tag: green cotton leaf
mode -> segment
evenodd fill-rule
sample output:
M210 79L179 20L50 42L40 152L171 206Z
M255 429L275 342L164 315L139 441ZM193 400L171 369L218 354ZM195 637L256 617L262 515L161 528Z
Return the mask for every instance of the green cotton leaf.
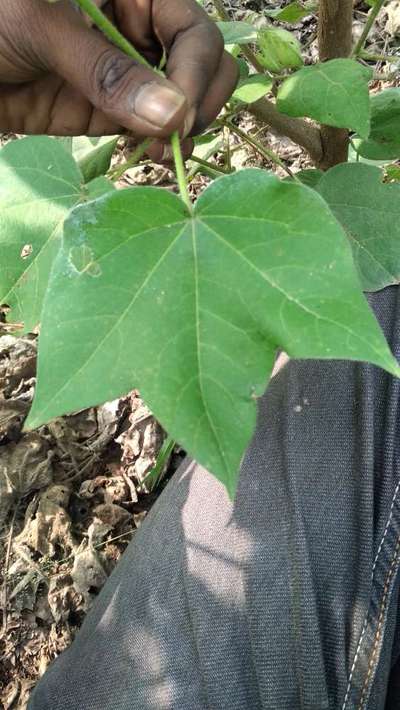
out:
M296 0L285 7L271 10L264 10L265 14L273 19L281 22L296 23L304 17L313 13L317 9L317 4L315 3L311 6L304 5Z
M221 22L216 23L224 39L224 43L227 45L240 45L255 41L257 37L257 31L252 24L242 21Z
M297 68L302 66L303 62L300 44L293 34L283 29L277 28L267 28L259 31L258 36L258 44L260 51L256 56L261 65L272 72L277 73L289 68Z
M310 169L304 169L297 172L296 176L303 184L315 189L320 180L323 176L324 172L318 169L308 168Z
M377 160L369 160L360 156L356 149L356 145L357 141L356 139L352 138L349 145L348 154L348 161L353 162L367 164L377 167L383 168L387 166L390 162L389 160L385 160L381 161Z
M364 291L375 291L400 282L400 184L384 184L382 171L376 167L360 163L338 165L325 173L317 185L317 189L329 205L348 235Z
M249 66L246 60L242 58L236 58L237 66L238 64L239 74L239 81L243 80L249 76Z
M267 171L251 169L217 179L201 195L190 218L180 198L162 189L141 187L118 191L75 209L66 222L62 247L52 273L44 307L40 338L38 384L27 427L34 428L54 417L118 397L136 386L168 433L225 484L232 496L235 490L240 462L255 428L257 398L265 391L278 347L293 357L366 359L398 375L400 370L361 291L346 236L318 193L297 183L283 183Z
M219 131L216 133L203 134L194 138L194 147L193 156L201 159L207 161L215 154L222 150L224 145L223 133ZM199 170L206 171L206 174L210 174L204 166L200 166L195 160L188 160L187 163L188 172L187 176L190 180Z
M0 303L9 305L11 309L10 318L13 322L23 321L25 331L32 330L39 322L43 298L51 266L59 245L60 229L70 208L79 202L82 176L75 162L58 140L46 137L30 137L10 142L0 150Z
M296 172L295 177L303 183L303 184L315 189L320 180L325 173L319 169L309 168ZM283 180L287 181L293 181L294 178L289 176Z
M116 189L115 185L109 180L103 176L99 176L88 183L83 187L86 192L86 196L88 200L92 200L102 196ZM83 201L85 196L83 196Z
M400 157L400 88L389 88L371 96L371 131L368 140L355 141L357 152L363 157L372 160L392 160Z
M257 101L270 91L273 85L273 81L263 74L253 74L239 81L239 83L231 98L234 100L247 104L253 103Z
M105 175L110 166L112 157L118 141L119 136L108 136L100 138L92 138L85 136L80 136L73 139L72 149L74 158L78 163L84 179L85 184L100 176Z
M304 67L283 82L278 92L277 107L281 112L294 117L307 116L328 125L355 130L362 138L367 138L370 130L370 104L368 88L368 83L372 76L372 70L351 59L335 59L326 62Z

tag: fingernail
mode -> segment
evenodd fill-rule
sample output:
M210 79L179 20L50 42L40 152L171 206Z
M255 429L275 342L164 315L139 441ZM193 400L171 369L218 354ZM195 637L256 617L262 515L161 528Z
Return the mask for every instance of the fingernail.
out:
M188 136L193 127L196 115L196 110L195 108L191 108L188 112L185 119L183 131L183 135L182 137L184 138Z
M163 152L161 158L161 162L171 162L173 159L173 153L172 149L170 145L165 145L163 149Z
M133 101L133 109L137 116L146 121L159 128L163 128L168 125L175 115L183 106L185 102L185 98L182 94L156 82L149 82L141 86L139 90L134 92Z

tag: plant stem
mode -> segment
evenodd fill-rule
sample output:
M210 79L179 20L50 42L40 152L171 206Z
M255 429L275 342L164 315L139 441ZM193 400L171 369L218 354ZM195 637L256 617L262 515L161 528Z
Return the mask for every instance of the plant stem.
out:
M224 4L222 0L213 0L213 3L221 20L226 21L230 21L230 17L228 12L226 10Z
M190 160L205 168L206 168L214 173L225 175L233 172L232 169L225 169L219 166L208 161L198 157L192 154Z
M152 492L158 484L176 445L176 441L171 437L167 436L159 452L154 466L146 475L141 482L141 486L150 479L150 489Z
M322 156L322 146L320 133L319 129L302 119L286 116L277 110L275 104L266 98L262 98L246 108L251 113L258 119L269 125L281 134L290 138L293 142L302 147L308 152L314 163L318 164ZM264 68L261 67L252 49L247 45L242 45L240 50L256 70L265 74ZM221 19L225 21L229 21L230 17L225 8L222 0L213 0L217 12Z
M249 62L256 70L258 72L265 73L263 66L259 62L255 54L249 45L250 44L241 45L241 52L246 58ZM217 11L218 15L222 21L230 21L230 17L223 4L222 0L213 0L213 3Z
M230 137L230 131L228 126L225 126L223 130L223 136L225 164L226 168L228 172L232 172L231 156Z
M184 163L181 151L180 149L179 136L176 131L171 138L171 144L174 156L177 180L181 198L188 210L189 214L193 214L193 209L188 190Z
M13 538L16 519L19 508L20 499L15 505L9 531L3 575L2 605L3 609L3 621L2 628L0 632L0 637L4 635L7 630L7 624L8 620L7 613L7 608L8 604L7 593L8 572Z
M259 143L256 139L249 135L233 124L228 121L221 120L221 124L229 127L230 130L251 146L264 158L274 163L282 168L291 178L296 179L295 175L283 162L275 152Z
M362 33L352 52L352 57L358 57L360 53L364 47L369 34L376 19L386 0L376 0L375 4L374 4L369 13Z
M126 54L137 62L150 69L160 76L165 76L161 71L151 66L147 61L119 31L108 19L92 0L74 0L81 10L89 16L93 22L107 37L114 44ZM188 209L191 214L192 207L187 187L184 164L180 147L179 135L176 131L171 138L171 143L174 159L178 184L181 197Z
M321 139L321 132L317 127L302 119L287 116L279 111L274 103L267 99L263 98L247 106L247 111L253 115L256 119L269 126L281 135L287 136L296 144L304 148L309 154L315 164L319 164L323 157L323 151Z
M332 59L349 57L351 53L352 41L353 0L319 0L318 31L319 60L323 62ZM333 127L328 125L321 125L321 139L323 150L322 158L317 164L321 169L326 170L335 165L347 161L348 157L349 133L347 129Z
M323 62L332 59L349 57L352 49L352 36L353 4L353 0L320 0L318 16L318 39L319 61Z
M400 58L393 55L381 54L371 54L367 51L361 50L359 54L359 58L366 61L379 62L398 62Z
M117 29L100 9L96 6L92 0L73 0L87 16L88 15L93 22L104 34L107 38L127 55L141 64L147 67L153 71L157 71L150 64Z
M125 162L113 169L109 171L108 177L115 182L117 180L129 169L136 166L143 156L151 143L151 139L147 139L143 141L143 142L136 146L134 150Z

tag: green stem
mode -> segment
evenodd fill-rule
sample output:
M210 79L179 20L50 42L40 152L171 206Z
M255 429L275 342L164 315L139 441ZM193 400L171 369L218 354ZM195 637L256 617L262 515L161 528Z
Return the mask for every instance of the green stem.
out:
M232 172L231 156L230 135L230 131L228 126L225 126L223 130L224 153L225 159L225 165L228 172Z
M88 15L93 22L104 34L107 38L127 55L141 64L152 70L157 71L150 64L117 29L100 9L90 0L74 0L75 2L86 15Z
M364 46L374 23L386 0L377 0L369 13L362 33L352 52L352 57L358 57Z
M361 50L360 54L360 58L366 61L381 62L398 62L400 58L392 55L380 54L371 54L366 51Z
M189 194L184 163L180 147L179 136L176 131L171 138L171 144L175 162L176 174L180 195L190 214L192 214L193 210Z
M231 169L225 169L219 166L208 161L198 157L192 154L190 160L205 168L206 168L214 173L224 175L232 173L234 171Z
M253 67L260 73L265 73L263 66L259 62L255 54L248 43L244 45L241 45L241 52L246 58ZM226 10L222 1L223 0L213 0L213 3L217 11L219 18L223 21L230 21L230 15Z
M136 166L143 156L151 143L151 139L146 139L136 147L129 157L125 162L113 169L109 171L108 176L111 180L116 181L129 169Z
M92 0L73 0L76 4L84 13L88 15L95 25L104 33L107 38L127 55L139 63L145 66L161 76L165 75L157 69L151 66L147 61L119 31L108 19ZM192 207L188 191L183 159L180 147L179 135L176 131L171 138L171 143L175 164L178 184L181 197L183 201L188 208L190 213L192 212Z
M176 445L176 441L171 437L167 436L158 454L155 465L146 475L141 482L142 486L149 480L150 484L150 490L153 491L158 484Z
M292 178L299 182L300 182L293 172L288 168L274 151L262 145L251 136L233 124L228 121L221 120L221 125L227 125L231 131L240 137L245 142L251 146L264 158L271 161L281 167Z

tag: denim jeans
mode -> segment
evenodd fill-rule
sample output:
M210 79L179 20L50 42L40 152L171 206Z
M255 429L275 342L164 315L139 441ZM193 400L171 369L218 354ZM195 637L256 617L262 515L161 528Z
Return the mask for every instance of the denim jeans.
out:
M372 365L340 361L298 361L289 363L277 374L260 403L257 431L243 463L238 491L233 505L218 482L193 462L187 461L169 483L106 584L72 646L48 670L32 695L29 710L400 710L400 621L399 590L400 530L399 381ZM400 358L400 289L393 286L369 298L395 353Z

